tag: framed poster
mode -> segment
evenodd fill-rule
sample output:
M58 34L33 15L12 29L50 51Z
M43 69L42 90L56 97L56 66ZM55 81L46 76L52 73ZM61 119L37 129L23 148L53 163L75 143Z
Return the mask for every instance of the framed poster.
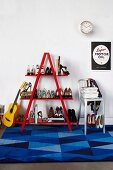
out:
M91 66L92 70L111 70L111 42L91 42Z

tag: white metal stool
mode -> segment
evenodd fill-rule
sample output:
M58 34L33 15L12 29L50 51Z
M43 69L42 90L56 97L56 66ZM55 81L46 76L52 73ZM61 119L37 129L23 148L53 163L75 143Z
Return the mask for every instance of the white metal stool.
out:
M83 103L84 107L84 133L86 136L87 132L87 106L88 102L93 101L94 103L94 108L96 111L96 101L101 101L102 105L102 109L103 121L103 133L105 133L105 107L104 109L105 105L104 107L104 101L102 97L90 98L84 98L81 93L81 89L85 87L87 87L87 79L80 79L78 82L79 97L79 118L81 115L81 108Z

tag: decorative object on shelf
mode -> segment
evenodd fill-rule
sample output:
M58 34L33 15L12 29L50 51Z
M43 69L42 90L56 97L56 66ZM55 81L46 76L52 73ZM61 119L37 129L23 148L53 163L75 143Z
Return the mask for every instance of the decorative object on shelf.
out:
M94 70L111 70L111 42L91 42L91 69Z
M92 31L93 33L93 28L94 28L93 24L89 21L83 21L80 25L80 29L82 33L87 34L91 33Z

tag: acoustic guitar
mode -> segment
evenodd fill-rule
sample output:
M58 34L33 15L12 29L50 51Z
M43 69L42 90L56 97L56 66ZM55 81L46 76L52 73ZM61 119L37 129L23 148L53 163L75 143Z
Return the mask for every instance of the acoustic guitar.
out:
M2 123L7 127L12 127L14 124L15 119L18 113L19 107L17 103L17 99L18 99L21 89L26 85L26 81L25 83L24 81L20 87L20 89L19 89L15 99L13 103L10 103L7 111L3 116L2 119Z

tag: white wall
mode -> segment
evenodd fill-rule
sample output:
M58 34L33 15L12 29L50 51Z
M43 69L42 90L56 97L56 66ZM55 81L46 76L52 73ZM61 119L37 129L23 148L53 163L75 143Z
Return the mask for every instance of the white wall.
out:
M33 81L33 78L25 77L27 65L40 64L42 56L44 52L50 52L55 59L60 55L63 64L67 66L71 74L68 78L60 78L60 82L64 88L67 87L71 87L73 91L74 97L74 101L67 101L67 106L70 107L75 108L76 112L78 110L77 91L77 83L78 79L82 78L91 77L97 80L103 94L105 100L106 114L106 120L108 117L112 124L113 112L113 103L112 105L113 97L113 70L109 71L103 71L99 72L91 70L91 41L113 41L113 17L112 13L113 5L113 1L111 0L53 0L0 0L0 104L5 104L6 108L10 102L14 100L15 96L20 85L24 80ZM84 20L89 20L93 23L95 27L93 35L87 36L83 35L79 30L79 24ZM45 83L41 84L48 89L45 85ZM110 66L113 67L113 64Z

